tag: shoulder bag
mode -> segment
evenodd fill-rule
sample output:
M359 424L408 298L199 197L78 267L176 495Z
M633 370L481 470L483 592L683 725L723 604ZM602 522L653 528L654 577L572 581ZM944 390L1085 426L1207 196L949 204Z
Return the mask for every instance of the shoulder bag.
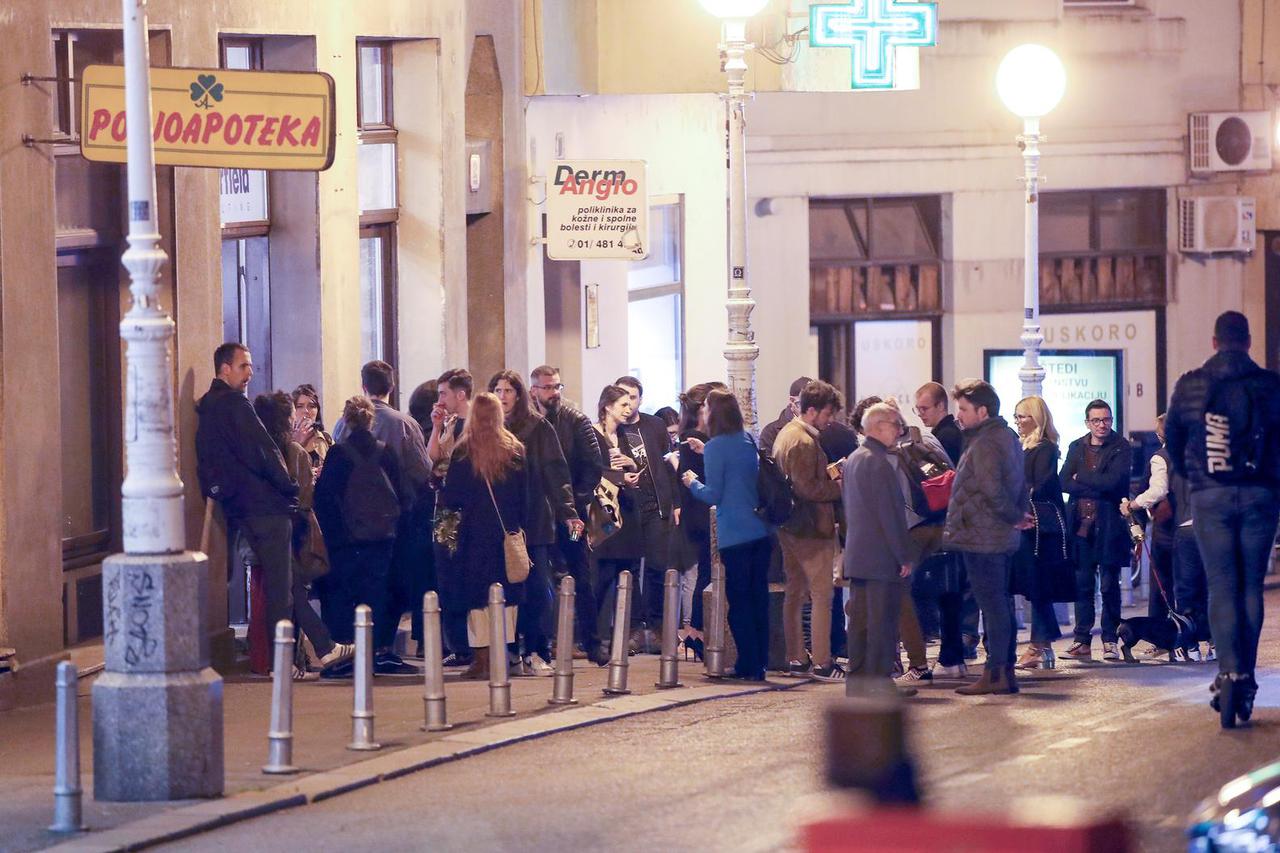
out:
M503 520L490 481L485 480L496 513L504 533L503 548L506 578L510 584L522 583L529 577L531 565L524 530L509 531Z

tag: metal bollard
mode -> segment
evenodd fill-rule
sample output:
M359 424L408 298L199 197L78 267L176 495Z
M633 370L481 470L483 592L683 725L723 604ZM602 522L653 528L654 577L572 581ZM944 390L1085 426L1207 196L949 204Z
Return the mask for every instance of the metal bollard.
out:
M56 772L54 790L54 819L49 829L53 832L78 832L84 829L82 821L82 791L80 781L80 754L77 699L78 671L73 663L65 661L58 664L56 675Z
M547 703L555 705L577 704L573 697L574 681L573 663L576 584L573 576L566 576L561 580L559 594L559 610L557 628L557 642L553 694Z
M489 683L490 697L490 709L485 716L504 717L514 716L515 712L511 708L511 696L507 652L507 640L505 626L505 598L502 585L498 582L490 586L488 609L490 624L490 679Z
M443 647L441 635L441 614L437 592L430 591L425 593L422 606L423 621L424 669L424 724L421 728L426 731L444 731L453 727L447 720L443 672Z
M374 741L375 717L373 706L372 684L373 676L373 623L370 606L360 604L355 612L354 701L352 715L352 740L346 748L358 751L371 751L380 749L381 745Z
M607 685L602 692L612 695L619 695L631 693L627 686L632 588L632 574L625 570L618 575L615 609L614 628Z
M288 619L278 621L276 627L274 645L274 669L270 726L268 734L268 759L261 771L266 774L291 774L299 771L292 763L293 734L292 729L292 673L295 642L293 625Z
M655 683L656 688L665 689L681 687L678 674L678 660L676 655L678 638L679 599L680 595L678 570L668 568L664 580L664 597L659 680Z
M724 566L718 555L713 550L710 587L712 591L710 608L707 617L706 638L704 650L705 673L708 678L724 678L725 634L725 587Z

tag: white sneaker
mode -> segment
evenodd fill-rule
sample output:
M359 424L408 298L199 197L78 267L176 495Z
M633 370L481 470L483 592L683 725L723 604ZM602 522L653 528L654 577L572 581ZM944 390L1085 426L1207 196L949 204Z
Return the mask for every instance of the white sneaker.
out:
M542 677L551 677L554 673L554 668L549 664L538 654L532 654L528 660L526 666L533 676Z
M935 665L931 672L934 679L941 678L951 679L968 677L967 666L964 662L953 666Z
M354 657L355 647L353 644L335 644L331 651L320 659L319 663L322 670L350 659Z
M1212 642L1208 643L1207 651L1204 657L1205 662L1217 661L1216 648Z

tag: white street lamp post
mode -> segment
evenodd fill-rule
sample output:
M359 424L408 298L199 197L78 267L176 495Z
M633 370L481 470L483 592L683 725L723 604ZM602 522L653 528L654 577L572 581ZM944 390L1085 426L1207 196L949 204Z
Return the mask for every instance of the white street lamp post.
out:
M167 260L158 231L145 0L122 0L126 103L129 246L121 260L130 273L133 304L119 326L127 346L125 440L127 475L122 486L123 553L110 556L102 566L105 670L93 685L94 767L95 798L104 801L150 801L216 796L223 792L222 683L208 664L207 616L208 562L204 554L186 551L182 483L177 472L170 345L175 324L159 304L159 273Z
M747 280L746 242L745 122L746 22L766 5L767 0L701 0L703 7L722 20L722 52L728 83L727 109L728 113L727 165L728 171L728 262L729 272L727 296L728 334L725 350L729 388L739 401L747 430L754 432L756 428L755 362L759 354L759 348L755 341L750 318L755 305Z
M1013 49L1002 61L997 72L997 90L1007 108L1023 119L1023 133L1017 138L1024 162L1025 201L1024 244L1024 314L1021 338L1024 349L1024 363L1018 372L1024 396L1041 396L1045 370L1038 361L1043 338L1039 315L1039 289L1038 192L1040 149L1040 119L1055 107L1064 94L1066 78L1062 64L1053 51L1040 45L1026 44Z

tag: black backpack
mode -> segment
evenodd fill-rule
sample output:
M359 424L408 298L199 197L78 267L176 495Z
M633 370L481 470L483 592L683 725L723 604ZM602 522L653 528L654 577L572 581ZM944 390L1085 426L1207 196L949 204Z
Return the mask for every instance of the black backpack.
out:
M349 444L345 445L354 464L342 498L343 521L349 538L355 542L371 542L384 541L395 537L401 509L397 492L379 461L386 447L384 442L378 441L375 450L367 457Z
M1216 382L1210 392L1204 414L1204 470L1211 479L1224 484L1236 484L1257 480L1263 473L1263 464L1266 447L1266 418L1253 381L1262 371L1252 371L1244 375Z
M788 522L794 510L794 494L790 481L773 458L759 447L753 438L759 460L757 486L759 503L756 509L757 516L770 525L778 526Z

